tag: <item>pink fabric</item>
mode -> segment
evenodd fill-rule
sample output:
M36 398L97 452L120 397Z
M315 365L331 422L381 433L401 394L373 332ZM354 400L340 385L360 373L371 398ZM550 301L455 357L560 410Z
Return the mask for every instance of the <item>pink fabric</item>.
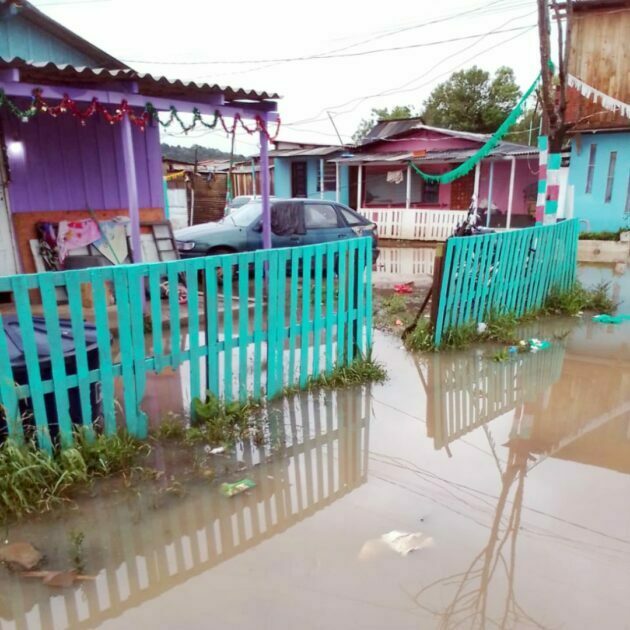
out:
M100 239L101 235L97 223L91 219L76 221L61 221L59 225L57 239L59 251L59 259L62 264L70 250L86 246Z

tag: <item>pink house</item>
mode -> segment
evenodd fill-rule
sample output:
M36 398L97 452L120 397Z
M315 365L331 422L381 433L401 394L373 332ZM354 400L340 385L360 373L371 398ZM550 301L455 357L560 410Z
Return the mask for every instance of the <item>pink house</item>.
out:
M489 139L487 135L426 126L420 118L402 120L380 121L357 147L334 160L339 166L348 168L348 203L377 222L383 237L440 240L449 236L455 224L462 219L475 194L484 224L500 228L533 226L537 190L538 150L534 147L502 141L468 174L448 184L426 182L411 168L411 162L427 173L441 173L451 170L475 153Z

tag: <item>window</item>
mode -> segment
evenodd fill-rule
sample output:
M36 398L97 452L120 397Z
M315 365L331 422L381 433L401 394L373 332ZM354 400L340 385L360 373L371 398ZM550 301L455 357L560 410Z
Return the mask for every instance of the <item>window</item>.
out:
M336 191L336 164L332 162L324 162L324 191L327 192ZM321 192L321 161L318 162L317 177L317 192Z
M345 208L341 208L342 214L346 222L350 226L365 225L365 220L360 216L349 210Z
M365 168L365 203L370 206L395 207L405 207L407 192L407 171L400 168L374 166ZM410 203L415 205L422 204L437 204L439 200L439 183L433 182L426 182L418 175L412 172L410 184Z
M609 164L606 187L605 196L605 202L607 203L611 201L614 182L614 175L616 163L617 153L616 151L611 151L610 154Z
M338 228L338 216L335 209L331 205L323 204L305 204L305 224L307 229Z
M589 160L588 165L585 193L591 193L592 189L596 157L596 153L597 147L595 143L590 144Z

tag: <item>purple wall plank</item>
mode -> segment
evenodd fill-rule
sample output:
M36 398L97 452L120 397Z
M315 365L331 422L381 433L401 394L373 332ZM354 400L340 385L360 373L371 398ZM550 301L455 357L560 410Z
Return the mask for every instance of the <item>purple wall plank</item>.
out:
M97 116L88 120L85 127L71 115L63 115L55 119L40 114L26 124L2 111L2 122L7 142L18 138L24 145L24 157L9 154L10 180L9 193L13 212L68 210L83 210L88 206L94 210L127 208L127 197L122 160L122 149L118 125L110 125ZM137 166L139 201L140 208L163 207L162 178L159 130L149 125L144 133L133 127L133 143Z

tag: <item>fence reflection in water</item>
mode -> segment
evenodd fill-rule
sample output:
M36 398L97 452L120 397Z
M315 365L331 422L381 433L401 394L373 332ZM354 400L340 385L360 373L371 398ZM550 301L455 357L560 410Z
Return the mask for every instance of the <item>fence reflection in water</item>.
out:
M257 487L246 495L226 499L208 482L189 486L184 496L170 499L158 508L152 507L149 493L144 491L93 499L65 519L27 527L26 531L42 539L37 544L45 551L50 550L49 564L54 561L58 549L67 547L67 532L75 529L86 533L86 571L97 575L95 581L61 591L11 575L4 575L5 582L0 581L0 626L7 629L36 628L48 629L94 627L135 607L251 548L309 517L343 497L367 481L370 414L370 390L366 388L336 393L291 397L277 407L277 418L269 429L274 438L269 445L257 447L247 442L241 448L237 456L250 467L246 474L256 481Z

